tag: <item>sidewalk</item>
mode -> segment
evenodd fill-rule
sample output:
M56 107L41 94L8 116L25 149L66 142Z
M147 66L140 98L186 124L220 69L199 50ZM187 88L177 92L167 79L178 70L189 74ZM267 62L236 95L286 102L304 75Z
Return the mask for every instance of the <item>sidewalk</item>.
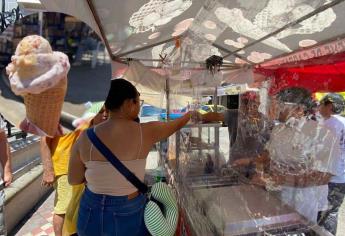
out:
M21 225L18 225L16 231L8 235L11 236L53 236L54 234L52 222L53 220L53 212L54 198L55 192L52 192L46 199L42 199L42 202L39 203L37 207L33 209L31 214L30 214L23 220ZM158 153L155 151L151 151L147 159L146 170L151 170L157 168L158 160Z
M55 192L52 192L44 201L38 208L34 209L32 214L28 215L26 219L24 219L25 223L25 224L21 226L19 225L17 230L18 231L8 235L12 236L10 235L23 236L54 236L54 232L52 223L53 219L53 214L54 196Z

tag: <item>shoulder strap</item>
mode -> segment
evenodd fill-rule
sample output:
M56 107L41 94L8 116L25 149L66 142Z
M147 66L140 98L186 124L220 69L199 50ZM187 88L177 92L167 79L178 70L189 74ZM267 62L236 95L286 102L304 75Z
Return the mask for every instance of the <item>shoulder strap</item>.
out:
M89 128L87 131L88 138L90 139L93 144L98 150L123 176L138 189L141 193L146 194L148 190L148 187L139 179L123 164L122 163L97 136L92 128Z

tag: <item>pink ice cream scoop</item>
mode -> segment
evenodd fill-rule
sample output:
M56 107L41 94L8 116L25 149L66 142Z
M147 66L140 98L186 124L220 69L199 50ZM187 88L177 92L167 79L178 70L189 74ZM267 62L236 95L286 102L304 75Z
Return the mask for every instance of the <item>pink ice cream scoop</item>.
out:
M46 90L54 87L63 80L67 79L67 74L70 68L68 56L61 52L53 52L48 41L42 37L37 35L32 35L24 38L18 45L15 54L11 59L11 63L6 67L6 71L9 76L11 87L14 93L18 95L23 95L27 93L38 94Z
M48 41L42 37L37 35L31 35L22 39L18 45L14 54L11 59L11 63L6 67L6 71L9 77L11 88L14 93L23 97L26 108L26 118L19 126L25 131L43 136L54 136L59 134L59 120L67 88L67 76L70 66L68 56L61 52L57 52L53 51Z

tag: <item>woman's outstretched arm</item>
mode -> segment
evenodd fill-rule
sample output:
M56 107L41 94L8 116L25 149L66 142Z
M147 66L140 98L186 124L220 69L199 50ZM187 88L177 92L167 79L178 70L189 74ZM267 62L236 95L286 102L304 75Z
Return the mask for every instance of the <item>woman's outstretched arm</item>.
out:
M193 113L194 112L188 112L181 117L172 121L166 122L150 122L143 124L148 130L152 143L155 143L159 141L167 138L174 133L182 128L187 124L191 117Z

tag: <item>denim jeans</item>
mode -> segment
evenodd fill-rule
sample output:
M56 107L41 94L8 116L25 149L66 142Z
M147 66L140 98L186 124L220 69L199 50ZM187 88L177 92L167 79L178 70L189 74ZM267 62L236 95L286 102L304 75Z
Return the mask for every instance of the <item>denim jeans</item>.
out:
M338 219L338 215L339 209L342 204L345 197L345 183L329 183L329 189L328 198L329 204L330 206L328 210L319 213L318 223L334 235L336 235Z
M112 196L100 194L96 194L92 192L87 188L86 188L81 199L77 226L78 236L104 236L108 235L115 236L144 236L148 235L144 222L144 208L146 201L146 196L141 194L130 200L128 200L127 196Z

